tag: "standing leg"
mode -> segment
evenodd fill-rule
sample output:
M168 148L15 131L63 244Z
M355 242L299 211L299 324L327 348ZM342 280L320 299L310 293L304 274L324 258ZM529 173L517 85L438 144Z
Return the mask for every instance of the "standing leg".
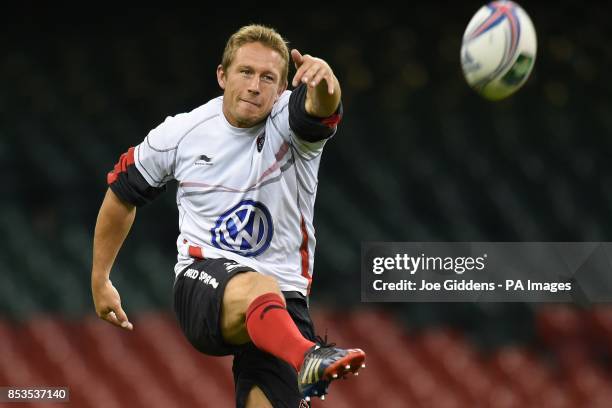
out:
M246 404L246 408L274 408L260 388L256 386L254 386L249 393Z

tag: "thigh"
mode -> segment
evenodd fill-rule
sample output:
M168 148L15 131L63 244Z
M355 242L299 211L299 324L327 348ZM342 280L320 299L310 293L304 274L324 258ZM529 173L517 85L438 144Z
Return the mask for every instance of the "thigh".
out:
M249 394L254 386L259 387L274 408L284 408L309 407L303 399L297 385L297 373L290 365L274 356L256 348L253 344L249 343L246 347L234 354L233 373L236 386L236 403L238 408L245 408ZM310 339L314 339L314 331L305 301L294 299L287 299L287 309L296 324L304 336Z
M174 310L181 329L188 340L196 349L205 354L218 356L232 354L237 348L224 342L221 332L220 321L224 290L228 282L234 275L251 270L247 267L226 259L202 259L193 263L179 274L174 285Z
M247 398L246 404L246 408L273 408L273 407L261 389L257 386L253 386L250 391Z

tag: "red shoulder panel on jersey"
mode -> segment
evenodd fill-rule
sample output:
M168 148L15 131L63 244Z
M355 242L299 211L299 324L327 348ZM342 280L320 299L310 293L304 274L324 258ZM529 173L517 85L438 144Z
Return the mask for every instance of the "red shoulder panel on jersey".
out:
M112 184L116 181L120 173L123 173L127 171L127 167L134 164L134 147L130 147L127 152L122 154L119 159L119 160L115 165L113 170L107 174L107 183Z
M123 201L139 207L153 200L165 190L165 186L156 187L150 186L138 169L135 163L135 147L130 147L127 152L122 154L111 172L107 173L107 182L112 191Z

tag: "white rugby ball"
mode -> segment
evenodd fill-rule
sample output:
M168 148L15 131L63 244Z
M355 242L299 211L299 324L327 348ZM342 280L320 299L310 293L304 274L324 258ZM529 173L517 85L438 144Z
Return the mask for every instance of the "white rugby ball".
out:
M511 1L495 1L481 7L471 19L464 33L461 50L461 63L464 76L468 84L482 96L490 100L497 100L505 98L518 90L527 80L535 63L537 47L536 33L532 22L527 13L517 4Z

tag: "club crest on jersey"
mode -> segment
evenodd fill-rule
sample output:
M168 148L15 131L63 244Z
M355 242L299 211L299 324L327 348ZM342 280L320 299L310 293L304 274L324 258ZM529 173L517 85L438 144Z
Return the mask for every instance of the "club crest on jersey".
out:
M265 143L265 132L263 133L257 137L256 143L257 145L257 151L260 152L261 152Z
M269 246L274 232L272 220L270 213L266 206L260 202L252 200L244 200L239 203L221 215L217 220L215 225L211 230L211 238L213 246L249 257L254 257L264 252Z

